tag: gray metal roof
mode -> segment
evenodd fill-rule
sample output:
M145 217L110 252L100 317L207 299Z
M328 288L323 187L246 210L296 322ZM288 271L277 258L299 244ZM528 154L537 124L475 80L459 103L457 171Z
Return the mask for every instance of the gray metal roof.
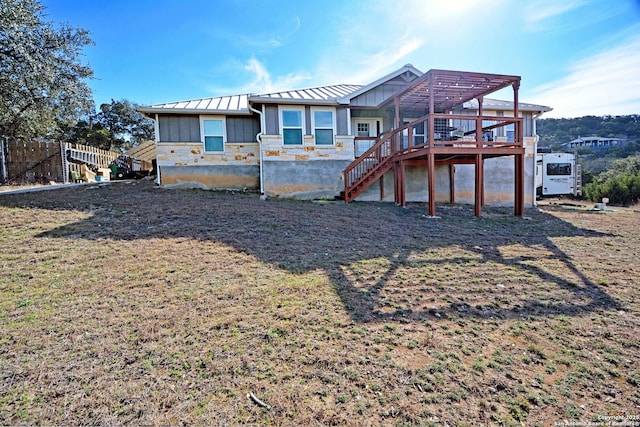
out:
M494 109L499 110L512 111L514 104L512 101L501 100L488 98L483 98L483 109ZM551 107L533 104L519 102L518 107L520 111L541 112L546 112L553 111ZM464 103L462 108L477 109L478 107L478 101L475 99Z
M261 94L249 94L215 97L164 103L138 107L138 111L145 114L194 114L247 115L252 114L249 103L265 104L269 103L282 104L327 105L349 104L352 98L404 73L411 73L420 76L421 72L410 64L408 64L398 70L366 86L344 84L323 86ZM505 110L513 109L513 102L484 98L483 107ZM519 103L519 111L547 112L553 110L550 107L524 103ZM463 108L478 108L478 101L474 99L463 104Z
M182 113L187 114L191 113L204 114L251 114L248 104L248 95L238 95L197 99L165 103L139 107L138 111L149 114L164 113Z
M290 104L294 103L315 104L337 104L338 100L362 88L362 85L339 84L341 85L333 85L293 90L265 94L249 95L249 101L259 103L267 103Z
M338 100L360 89L363 86L357 85L340 84L334 85L308 88L263 94L249 94L197 99L141 106L137 109L142 113L149 114L171 113L176 114L251 114L249 107L249 101L257 103L300 104L337 105Z

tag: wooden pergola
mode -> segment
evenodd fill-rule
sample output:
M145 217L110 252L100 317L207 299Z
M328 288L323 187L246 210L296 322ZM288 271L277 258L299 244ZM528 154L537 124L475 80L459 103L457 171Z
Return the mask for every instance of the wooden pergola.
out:
M522 216L524 212L524 150L522 120L519 116L518 103L519 76L443 70L430 70L412 82L404 89L380 105L379 108L392 108L396 111L393 130L380 136L372 147L354 161L345 171L345 202L353 200L374 182L382 180L386 171L393 170L395 184L394 193L396 203L405 206L405 167L409 165L426 165L428 192L428 214L435 217L435 165L450 165L450 201L455 202L455 191L453 166L457 164L475 164L475 215L480 217L484 196L484 160L491 157L513 156L515 176L514 185L515 215ZM513 88L513 117L484 115L483 98L487 95L510 86ZM513 138L490 138L486 136L488 131L508 126L513 128ZM477 100L478 108L476 115L456 114L456 110L471 100ZM420 113L422 117L403 126L401 119L402 112ZM381 184L381 197L384 197L384 180ZM416 129L424 129L424 134L417 135Z

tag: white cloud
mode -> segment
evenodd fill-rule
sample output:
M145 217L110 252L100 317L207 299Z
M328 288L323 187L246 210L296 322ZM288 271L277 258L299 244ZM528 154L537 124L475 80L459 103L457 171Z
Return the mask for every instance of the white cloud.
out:
M477 37L478 25L494 12L504 0L404 0L400 2L391 2L387 0L368 1L361 3L352 3L351 13L344 14L342 22L338 25L337 42L327 47L326 52L321 56L317 69L322 84L341 83L367 84L408 63L413 63L417 68L430 67L436 57L439 61L445 56L454 55L459 57L459 49L452 51L448 48L455 40L463 42L471 37Z
M226 75L231 75L235 76L234 81L241 82L237 85L232 85L222 86L214 84L205 84L207 92L214 96L219 96L239 94L261 94L289 90L309 85L312 76L306 72L294 72L281 76L273 77L271 73L265 65L259 60L252 56L247 62L231 61L225 64L218 69L215 75L211 74L208 78L213 81L221 81L230 82L231 80L219 76Z
M532 30L544 30L548 24L548 21L575 9L576 8L584 5L584 0L563 1L559 2L556 0L548 0L544 1L539 1L531 3L525 9L524 17L527 29Z
M635 36L619 46L582 60L570 67L568 74L560 79L535 88L526 95L527 101L551 106L555 109L544 117L577 117L587 115L619 115L640 113L640 40L640 36Z
M253 80L235 93L268 93L287 90L298 87L306 81L309 81L311 77L308 73L290 73L283 76L279 76L274 80L264 65L254 57L249 60L244 66L244 70L253 75Z

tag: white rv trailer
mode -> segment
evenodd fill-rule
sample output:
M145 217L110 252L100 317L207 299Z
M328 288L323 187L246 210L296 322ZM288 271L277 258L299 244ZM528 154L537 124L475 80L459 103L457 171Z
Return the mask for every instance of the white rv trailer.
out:
M580 165L576 163L577 158L576 154L570 153L538 153L536 157L536 192L539 197L558 195L565 195L582 196L582 187L581 170Z

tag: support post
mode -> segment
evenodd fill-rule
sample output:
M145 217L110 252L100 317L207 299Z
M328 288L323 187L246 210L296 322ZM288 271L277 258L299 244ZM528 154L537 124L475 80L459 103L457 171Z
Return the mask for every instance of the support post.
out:
M1 136L0 139L0 183L4 185L7 181L6 155L5 152L5 137Z
M428 185L428 212L429 216L435 216L435 155L430 149L427 155L427 163Z
M384 185L384 175L382 175L379 180L380 184L380 201L384 201L385 192Z
M484 138L483 135L483 123L482 119L483 113L483 98L481 95L478 99L478 115L476 119L476 147L482 147Z
M406 207L406 193L405 166L403 160L397 163L399 163L400 186L400 204L402 207Z
M399 204L399 176L398 163L394 162L393 166L394 178L394 200L395 204Z
M450 189L450 203L453 204L455 203L455 165L450 163L449 168Z
M515 173L514 204L515 209L514 214L517 216L523 216L524 214L524 154L515 154L515 163L514 167Z
M431 76L429 77L428 88L429 94L428 129L427 135L428 141L428 146L432 148L435 144L434 135L435 120L433 115L435 107L435 103L433 93L434 95L434 86L433 77Z
M70 168L66 153L67 152L66 143L62 141L59 144L60 149L61 165L63 178L63 183L65 184L69 183L70 172Z
M482 154L477 154L475 161L475 216L480 218L482 208L484 187L483 182L484 182L484 178L483 163Z
M518 96L519 90L520 82L519 80L513 84L514 96L514 118L519 118L519 94ZM523 144L523 136L522 121L516 121L515 126L515 143L519 144Z

